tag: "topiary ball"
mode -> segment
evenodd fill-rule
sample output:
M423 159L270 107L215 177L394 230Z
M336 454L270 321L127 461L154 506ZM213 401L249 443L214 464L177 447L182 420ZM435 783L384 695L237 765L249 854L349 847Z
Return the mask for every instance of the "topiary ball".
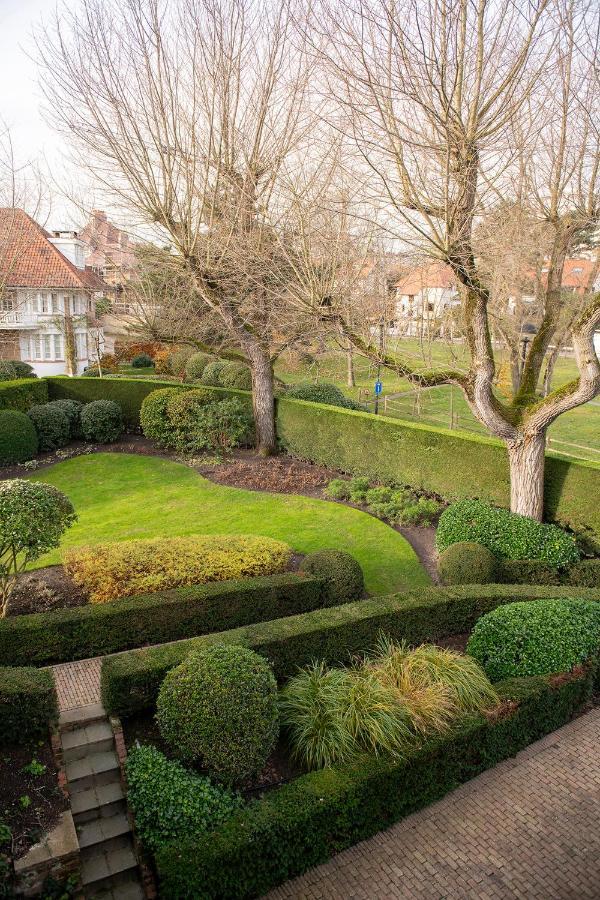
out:
M220 644L191 653L182 663L167 674L159 691L156 717L161 733L176 756L188 761L200 759L205 766L224 781L230 783L240 782L260 772L270 755L278 736L277 686L271 667L265 659L247 648Z
M213 361L215 358L204 352L194 352L187 360L185 364L185 374L188 379L200 379L207 365Z
M296 399L347 408L353 406L352 402L348 400L340 389L334 384L324 382L319 384L305 383L299 383L288 388L285 396Z
M229 362L224 365L220 375L220 382L223 387L248 391L252 390L252 376L250 368L243 364L233 362Z
M201 379L202 383L208 386L221 386L221 375L226 363L220 360L216 360L209 363L204 369Z
M359 599L364 591L364 578L361 565L347 552L331 549L325 549L307 555L300 564L300 571L326 579L328 586L327 594L328 598L328 605L336 605Z
M522 677L567 672L597 652L600 644L600 620L583 602L562 599L519 602L501 606L481 617L477 622L468 641L467 652L481 664L491 681L514 677Z
M160 446L165 447L174 446L175 430L167 412L168 403L175 394L181 392L182 388L163 388L151 392L143 400L140 412L140 423L144 435Z
M184 346L174 350L169 354L168 363L169 372L178 377L183 377L185 374L185 369L187 361L195 352L193 348L189 346Z
M0 410L0 465L4 466L20 463L34 458L38 450L38 436L32 420L25 413L15 410Z
M40 452L51 451L64 446L70 441L70 426L69 419L64 411L50 403L32 406L27 413L37 431Z
M453 544L441 553L438 562L438 572L443 583L448 585L459 584L486 584L495 582L498 567L496 557L485 547L475 542L465 541Z
M38 378L33 369L29 364L19 360L0 360L0 381L5 381L26 378Z
M71 399L60 399L49 402L47 406L61 410L67 417L69 424L70 437L74 439L82 437L81 426L81 412L84 404L79 401Z
M123 432L123 420L121 407L118 403L108 400L96 400L85 405L81 412L81 428L85 440L102 444L116 441Z
M149 368L155 366L152 358L149 354L145 353L141 353L134 357L131 361L132 367L137 368Z

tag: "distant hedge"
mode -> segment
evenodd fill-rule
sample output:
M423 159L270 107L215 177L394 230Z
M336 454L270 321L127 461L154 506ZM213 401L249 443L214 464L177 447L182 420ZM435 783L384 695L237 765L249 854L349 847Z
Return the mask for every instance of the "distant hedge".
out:
M314 659L323 659L330 663L347 663L350 655L371 648L382 631L393 638L415 644L469 631L484 613L509 602L559 597L572 597L600 601L600 589L491 585L469 585L460 587L428 588L399 594L377 597L221 632L172 644L131 651L105 658L102 665L102 698L106 709L113 715L130 715L154 705L161 682L169 670L180 663L192 649L218 642L234 643L249 647L269 659L279 680L289 677Z
M29 667L16 668L0 667L0 744L20 744L27 740L43 737L47 734L48 728L58 719L58 709L54 678L50 672Z
M250 803L210 833L162 847L155 855L161 897L177 900L193 897L215 900L254 898L265 895L271 888L329 859L332 855L367 838L395 822L443 797L446 793L569 721L585 705L591 694L592 673L589 668L576 677L554 684L544 677L507 680L497 685L502 699L518 703L517 707L498 719L474 715L398 759L367 754L348 765L329 768L306 774Z
M9 666L41 665L98 656L148 644L159 644L318 609L328 604L328 586L325 579L286 573L284 574L187 587L127 598L106 603L0 619L0 659Z
M46 403L48 399L49 383L44 379L21 379L0 382L0 409L15 409L26 413L32 406Z

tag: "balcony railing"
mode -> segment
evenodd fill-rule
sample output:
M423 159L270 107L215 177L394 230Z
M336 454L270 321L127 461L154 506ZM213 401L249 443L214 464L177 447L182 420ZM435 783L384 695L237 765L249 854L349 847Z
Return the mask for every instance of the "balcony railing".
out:
M38 315L24 311L4 311L0 310L0 330L23 328L30 328L37 327L40 322Z

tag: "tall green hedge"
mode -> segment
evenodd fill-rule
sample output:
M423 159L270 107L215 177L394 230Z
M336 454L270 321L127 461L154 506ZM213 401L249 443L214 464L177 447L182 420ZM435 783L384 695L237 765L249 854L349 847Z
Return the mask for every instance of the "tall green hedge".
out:
M172 644L131 651L105 658L102 665L102 695L105 708L113 715L129 715L153 706L161 683L168 671L181 662L192 649L220 642L239 644L251 648L269 659L279 680L289 677L301 667L316 659L323 659L331 663L346 663L351 655L371 648L381 632L414 644L468 631L483 614L503 604L523 600L573 596L600 601L600 589L495 585L467 585L447 588L432 588L364 600L182 641Z
M148 644L158 644L318 609L328 604L328 586L325 579L286 573L278 575L267 576L185 587L98 604L0 619L0 658L5 665L41 665L98 656Z
M0 667L0 745L9 744L19 744L30 739L43 737L47 733L48 727L58 719L58 707L54 680L51 672L28 667L14 668Z
M19 379L8 381L0 381L0 409L15 409L24 412L28 411L32 406L48 402L48 382L44 379Z
M161 848L155 857L162 897L171 900L193 897L199 900L242 900L262 896L271 888L329 859L332 855L372 835L444 796L447 792L504 759L512 756L533 742L567 722L590 699L592 675L590 669L577 678L555 685L543 678L513 680L497 685L503 699L519 701L516 711L494 723L477 714L398 761L372 755L362 757L350 765L321 770L300 777L243 808L220 827L206 835Z

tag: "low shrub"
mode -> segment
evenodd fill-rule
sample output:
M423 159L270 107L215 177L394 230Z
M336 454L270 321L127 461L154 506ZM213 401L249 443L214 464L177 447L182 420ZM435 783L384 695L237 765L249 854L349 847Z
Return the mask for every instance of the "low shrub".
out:
M352 478L350 482L349 499L353 502L358 503L362 503L366 502L367 493L370 491L370 482L368 478L360 476L357 476Z
M426 525L430 523L440 511L440 505L437 501L423 497L419 498L409 491L402 489L393 489L389 487L380 486L366 490L365 501L370 512L375 515L396 524L413 525Z
M152 358L149 354L145 353L140 353L132 358L131 362L132 368L150 368L154 366L154 362Z
M199 388L194 388L186 391L175 391L167 398L166 411L170 433L169 439L172 446L185 453L193 452L198 449L205 449L197 446L196 432L205 407L210 404L219 401L210 390Z
M32 367L28 363L18 360L4 360L0 359L0 381L7 381L21 379L32 379L37 377Z
M0 667L0 745L21 744L31 739L38 739L46 737L49 728L58 718L58 707L54 679L50 671L26 667L14 668Z
M81 412L81 429L85 440L101 444L115 442L123 432L123 420L121 406L113 400L95 400L85 405Z
M136 832L145 848L152 852L185 838L196 838L222 824L242 805L241 800L223 787L215 785L208 779L186 769L180 763L168 759L155 746L138 746L130 750L126 761L127 797L135 818Z
M182 378L185 377L186 364L189 358L196 352L192 346L183 346L171 351L169 358L169 369L172 375Z
M33 424L37 433L40 452L51 451L66 445L70 439L70 420L63 410L48 403L40 406L32 406L27 413Z
M180 438L179 445L184 451L189 453L200 452L204 450L214 450L222 452L230 452L233 448L252 442L252 428L253 422L245 403L236 397L206 403L200 411L194 423Z
M110 372L116 372L120 364L121 360L114 354L103 354L100 359L100 366L95 368L101 368L103 373Z
M223 367L220 374L220 383L221 387L250 391L252 390L252 374L250 368L246 365L233 362L227 362Z
M184 367L186 377L192 380L201 378L206 367L210 362L214 361L214 357L207 353L201 352L193 352L187 359Z
M497 570L493 579L502 583L517 584L558 585L564 583L571 583L568 578L563 578L558 568L542 560L511 560L505 559L497 561ZM569 574L581 564L576 564L568 570ZM596 585L587 585L593 587Z
M64 555L64 565L70 576L88 592L92 603L101 603L130 595L186 585L273 574L284 571L288 566L292 550L283 542L266 537L226 535L191 536L129 541L68 549Z
M483 584L492 583L497 580L498 563L493 553L481 544L469 541L462 541L451 545L439 555L438 571L443 583L448 585L457 584Z
M236 783L261 772L277 740L278 732L277 687L273 673L267 661L249 649L237 646L217 645L190 654L182 663L167 674L158 694L156 718L162 735L177 756L188 761L201 760L203 765L226 782Z
M221 386L221 375L226 363L221 360L214 360L205 367L201 379L202 383L209 386Z
M345 396L341 390L334 384L323 382L318 384L306 383L301 383L290 386L286 391L285 397L351 409L355 407L355 404Z
M33 459L38 451L38 436L32 420L22 411L8 409L0 409L0 466L7 466Z
M51 401L47 405L47 406L61 410L66 416L69 422L69 434L71 439L77 439L82 437L81 422L81 412L83 408L83 404L76 400L64 399Z
M8 381L0 381L0 409L14 409L26 413L33 405L42 405L48 401L48 386L45 380L33 378Z
M364 577L360 564L348 553L341 551L328 549L314 552L305 556L300 565L300 571L328 580L329 605L336 605L360 598L364 592Z
M596 588L600 587L600 559L586 559L577 563L570 568L565 578L566 583L572 585L592 588Z
M555 525L542 524L532 519L509 512L478 500L462 500L449 506L441 516L436 535L437 550L441 552L455 542L472 541L485 545L496 557L521 560L526 559L543 560L555 566L567 566L579 560L579 554L575 537Z
M324 490L324 494L328 497L335 500L350 500L350 481L345 479L337 478L330 481Z
M175 439L172 423L167 412L168 406L180 389L176 388L163 388L150 392L143 400L140 412L140 422L144 435L159 446L166 447L173 447Z
M156 373L166 375L170 374L170 369L169 362L171 354L171 351L166 349L157 351L154 357L154 365Z
M468 642L467 652L480 663L492 681L497 681L505 678L568 672L597 652L600 642L600 621L579 604L560 599L528 603L515 603L500 607L483 616L475 625Z

